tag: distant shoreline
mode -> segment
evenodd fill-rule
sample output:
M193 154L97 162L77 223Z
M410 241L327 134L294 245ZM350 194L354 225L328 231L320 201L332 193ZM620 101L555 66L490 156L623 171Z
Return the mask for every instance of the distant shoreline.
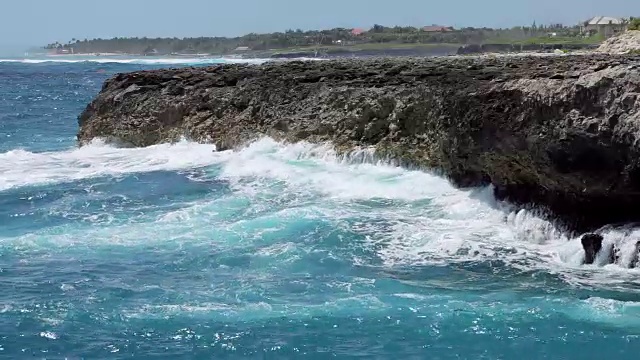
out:
M46 56L55 57L64 57L85 56L131 56L131 54L113 53L84 53L64 54L55 54L47 53Z
M204 57L208 58L217 57L221 58L228 57L235 57L232 55L200 54L169 54L147 55L128 53L76 53L72 54L47 54L41 55L46 57L61 58L88 57L120 57L153 58L185 58L189 57L198 58Z
M142 37L119 37L108 39L80 39L74 38L67 42L54 42L43 47L52 53L77 54L84 56L129 56L152 56L189 57L224 56L243 58L288 58L302 54L306 57L331 57L408 54L430 56L456 53L459 49L471 45L491 48L471 49L472 52L508 52L546 50L556 47L569 50L596 45L605 40L605 35L586 33L580 25L565 26L561 24L522 26L507 28L468 27L456 28L444 25L408 26L385 26L376 24L369 28L338 28L319 30L290 29L283 32L264 33L260 34L252 33L237 37L213 37L209 36L193 38L161 37L154 38Z
M179 53L163 54L142 54L113 52L60 54L50 53L43 56L50 58L75 58L79 57L102 58L112 58L116 57L131 58L168 58L172 59L189 58L249 59L263 59L326 58L362 57L381 56L402 57L413 56L420 57L464 55L532 53L547 53L559 50L570 52L579 52L588 51L596 47L591 44L533 44L525 45L497 44L472 45L456 44L423 44L411 46L394 44L377 44L377 46L339 46L311 47L280 49L272 49L264 51L249 51L237 53L220 54L206 53L183 54Z

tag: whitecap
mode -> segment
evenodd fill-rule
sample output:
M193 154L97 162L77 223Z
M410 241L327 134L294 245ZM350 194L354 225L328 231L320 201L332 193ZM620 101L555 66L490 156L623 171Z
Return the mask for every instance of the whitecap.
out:
M51 340L55 340L58 339L58 335L52 332L46 331L48 332L41 332L40 335L41 337L46 338Z
M108 145L99 139L89 145L64 151L38 153L17 149L0 154L0 191L17 187L48 184L91 178L108 175L119 175L143 172L160 171L171 171L203 167L224 161L225 153L221 152L215 153L215 146L184 141L174 144L164 144L141 148L120 148Z

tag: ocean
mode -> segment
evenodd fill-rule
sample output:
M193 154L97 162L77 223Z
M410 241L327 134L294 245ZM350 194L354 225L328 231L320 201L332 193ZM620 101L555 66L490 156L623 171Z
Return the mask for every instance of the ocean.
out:
M75 141L78 115L98 92L104 80L118 72L187 65L200 66L223 61L194 59L147 59L0 60L0 359L310 359L638 359L640 352L640 270L627 268L640 232L633 228L604 230L606 246L617 242L623 251L622 265L606 265L606 249L593 265L581 265L583 254L578 238L569 238L533 212L516 209L493 198L491 188L457 189L429 170L404 169L376 159L368 149L340 158L325 144L282 144L266 137L238 151L214 152L214 146L184 141L141 148L116 148L98 140L79 149Z

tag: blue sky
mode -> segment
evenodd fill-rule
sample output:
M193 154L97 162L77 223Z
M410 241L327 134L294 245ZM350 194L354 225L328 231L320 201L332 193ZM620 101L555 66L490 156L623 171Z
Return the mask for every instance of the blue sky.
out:
M369 27L375 23L386 25L429 25L433 23L456 26L478 26L501 27L523 24L560 22L573 24L595 15L622 16L640 16L640 0L390 0L328 0L316 1L294 0L32 0L2 0L0 16L0 44L6 47L13 45L28 46L79 38L127 36L220 36L239 35L251 32L281 31L291 28Z

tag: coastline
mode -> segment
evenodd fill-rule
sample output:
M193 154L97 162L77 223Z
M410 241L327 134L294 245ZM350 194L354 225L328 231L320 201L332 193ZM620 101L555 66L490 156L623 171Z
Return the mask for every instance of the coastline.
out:
M164 58L177 59L182 58L257 59L285 59L308 58L327 59L357 57L377 57L381 56L396 57L428 57L462 55L482 55L501 54L517 56L524 54L547 54L559 51L576 54L592 52L595 48L593 44L536 44L529 46L502 44L471 45L465 44L424 44L418 45L396 44L383 45L375 44L364 44L369 46L327 46L283 49L273 49L265 51L257 51L237 52L222 54L204 53L184 54L178 53L149 55L129 53L86 53L64 54L47 54L43 56L55 58L92 57L100 58L104 57L142 58Z
M517 204L547 209L571 231L589 231L608 224L640 220L640 212L635 204L640 200L640 185L634 180L640 171L640 150L635 140L640 120L640 101L635 92L640 85L640 57L589 54L575 56L539 54L520 56L458 56L423 58L377 58L271 62L259 65L238 64L199 68L168 69L117 75L105 83L101 92L80 116L79 142L86 143L97 137L143 146L175 141L184 136L195 141L213 143L221 150L242 147L249 141L264 136L291 142L331 143L338 151L345 154L362 147L374 147L377 155L410 166L416 166L441 172L459 187L494 185L496 197Z

